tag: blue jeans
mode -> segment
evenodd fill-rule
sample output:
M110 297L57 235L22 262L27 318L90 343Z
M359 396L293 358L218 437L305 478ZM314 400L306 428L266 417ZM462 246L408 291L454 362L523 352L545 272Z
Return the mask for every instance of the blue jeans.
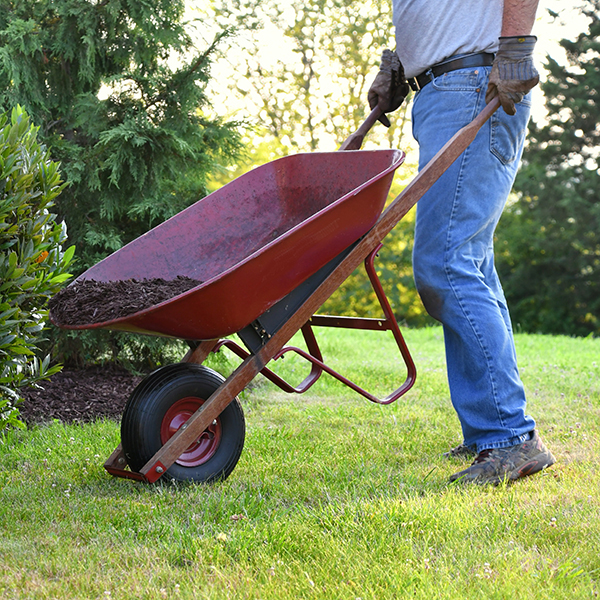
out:
M510 318L503 291L495 269L493 251L494 232L514 181L522 151L530 110L530 95L517 105L517 115L508 117L501 107L482 128L474 141L432 188L418 203L413 258L414 275L417 288L428 313L443 324L448 378L452 402L460 420L465 444L479 452L484 449L512 446L524 442L535 427L535 421L526 414L526 398L518 371ZM416 94L413 107L413 134L419 145L419 168L423 168L456 131L471 121L484 107L490 67L453 71L438 77Z

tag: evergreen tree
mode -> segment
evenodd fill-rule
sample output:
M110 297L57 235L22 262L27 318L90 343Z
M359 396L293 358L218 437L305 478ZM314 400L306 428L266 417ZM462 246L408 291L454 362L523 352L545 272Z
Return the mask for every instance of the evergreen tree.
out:
M497 258L513 320L526 331L559 334L579 335L600 334L600 171L600 103L597 96L600 85L600 0L588 0L584 12L589 18L589 29L574 40L563 40L560 45L567 51L568 65L562 65L549 57L547 62L548 78L543 85L548 113L547 122L540 126L531 124L523 165L515 184L518 200L508 208L498 229Z
M82 270L205 195L205 179L216 163L227 163L239 150L239 136L235 125L207 116L208 100L205 94L211 56L222 34L200 52L193 48L191 36L183 22L184 0L0 0L0 109L6 110L18 104L26 109L40 129L40 137L61 164L61 173L70 184L57 202L58 215L66 220L70 240L77 245L77 269Z
M237 124L209 116L210 106L206 94L210 64L215 48L228 31L224 29L204 48L194 48L191 29L183 22L185 0L0 0L0 111L23 105L39 129L38 138L48 147L53 160L61 162L61 174L69 184L57 200L54 209L66 223L69 242L77 247L72 271L77 274L206 194L206 179L213 170L230 162L240 151L240 137ZM61 332L53 356L67 364L85 364L108 357L148 368L180 356L181 349L158 338L141 337L103 331L81 333Z

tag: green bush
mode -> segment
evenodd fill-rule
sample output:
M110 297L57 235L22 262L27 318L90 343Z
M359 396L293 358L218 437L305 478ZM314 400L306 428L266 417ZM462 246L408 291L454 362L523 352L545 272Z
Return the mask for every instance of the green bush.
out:
M49 376L59 370L59 366L50 367L50 357L40 358L38 345L43 339L43 332L48 313L45 307L48 300L70 276L65 270L74 253L74 246L63 252L61 245L66 238L65 226L56 222L55 215L48 211L63 188L58 169L58 164L50 160L48 152L37 140L37 131L24 111L18 106L12 112L10 119L7 113L0 114L0 431L11 425L23 426L18 418L20 398L19 389Z

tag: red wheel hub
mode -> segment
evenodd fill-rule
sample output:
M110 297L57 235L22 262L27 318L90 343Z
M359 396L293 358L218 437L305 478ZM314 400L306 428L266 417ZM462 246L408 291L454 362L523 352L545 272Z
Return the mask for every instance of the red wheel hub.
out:
M185 467L195 467L204 463L214 455L220 443L222 431L220 420L218 417L187 449L175 463ZM163 445L173 436L204 402L204 400L196 397L187 397L179 400L171 406L163 418L161 426L161 441Z

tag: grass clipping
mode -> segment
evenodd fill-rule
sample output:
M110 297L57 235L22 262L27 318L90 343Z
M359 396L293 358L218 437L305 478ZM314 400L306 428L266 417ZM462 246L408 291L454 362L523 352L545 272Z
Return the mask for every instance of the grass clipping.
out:
M77 326L101 323L131 315L171 299L203 283L189 277L179 276L172 280L158 278L138 280L133 279L102 282L90 279L77 281L62 290L49 301L50 314L53 322L60 326Z

